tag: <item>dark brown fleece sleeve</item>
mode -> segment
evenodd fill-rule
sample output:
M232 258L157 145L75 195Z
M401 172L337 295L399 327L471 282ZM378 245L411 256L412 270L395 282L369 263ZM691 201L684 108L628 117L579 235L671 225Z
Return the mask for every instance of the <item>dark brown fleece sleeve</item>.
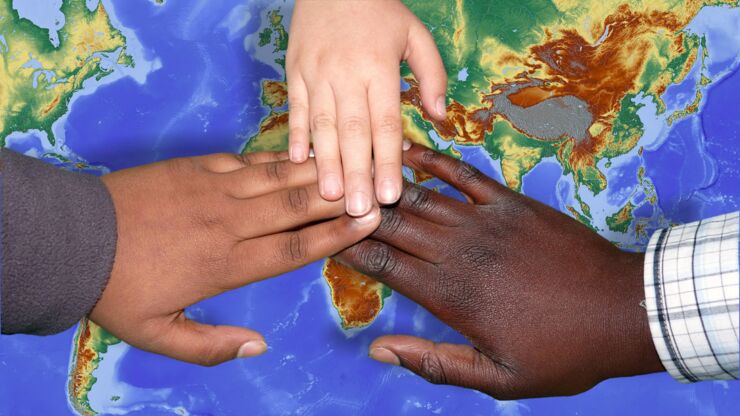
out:
M99 178L89 175L65 171L3 148L0 152L0 174L2 181L2 264L0 288L1 303L0 326L3 334L22 333L44 335L63 331L88 314L99 298L108 280L115 254L117 236L115 213L111 197L107 189Z

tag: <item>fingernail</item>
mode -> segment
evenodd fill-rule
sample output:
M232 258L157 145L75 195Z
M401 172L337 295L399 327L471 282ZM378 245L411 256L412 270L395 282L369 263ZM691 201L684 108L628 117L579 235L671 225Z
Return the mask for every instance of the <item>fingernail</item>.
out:
M386 179L381 182L380 186L379 199L381 203L386 204L391 204L396 202L400 196L400 190L394 181L390 179Z
M263 354L267 350L267 346L265 342L256 340L252 340L245 343L240 347L237 353L237 358L245 358L257 356Z
M442 96L437 99L436 104L436 110L438 114L439 117L446 117L446 106L445 97Z
M291 145L289 148L289 157L292 162L294 162L298 163L303 162L306 158L304 151L302 146L298 145Z
M402 147L403 151L408 151L412 146L412 142L407 139L403 139Z
M323 197L328 198L338 198L342 193L341 185L337 176L332 174L333 175L327 175L321 183L321 193Z
M348 201L347 211L349 215L355 216L359 216L363 215L367 213L371 206L370 198L363 192L353 192Z
M370 350L369 356L373 359L380 362L397 366L400 365L400 360L397 355L385 348L378 347Z
M379 214L379 209L375 208L374 208L368 213L360 217L354 217L354 220L361 225L365 225L376 221Z
M314 158L315 156L314 150L312 147L309 151L309 157Z

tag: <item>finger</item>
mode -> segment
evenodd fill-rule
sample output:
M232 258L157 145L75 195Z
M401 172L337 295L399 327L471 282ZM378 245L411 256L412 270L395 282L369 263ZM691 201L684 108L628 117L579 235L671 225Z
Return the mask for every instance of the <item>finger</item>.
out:
M340 151L344 173L345 199L347 213L355 217L364 215L373 207L374 195L372 175L372 144L367 96L367 92L362 85L353 85L335 89L335 97L337 104L337 113Z
M510 375L505 368L497 365L489 358L470 346L457 344L437 343L417 337L396 335L380 337L373 342L369 348L369 356L378 361L389 364L400 365L434 384L454 385L478 390L500 399L506 397L506 393L510 391Z
M307 160L309 154L310 140L309 117L309 106L308 93L304 82L299 73L292 73L287 75L288 89L289 119L289 154L290 160L296 163L301 163Z
M373 82L370 86L368 93L368 100L370 107L372 134L372 147L374 163L374 170L375 194L379 202L383 204L391 204L397 201L402 190L402 123L400 109L400 90L399 73L395 72Z
M344 213L344 204L343 200L335 201L328 201L322 198L317 184L307 186L287 189L258 197L245 200L234 200L226 214L229 227L240 239L248 239L282 232L317 221L338 217Z
M344 193L342 177L342 165L337 134L335 105L333 93L330 86L326 84L309 91L311 130L316 163L318 169L319 187L323 198L330 200L336 200L342 197Z
M251 198L290 188L306 186L317 181L317 172L316 165L312 162L297 164L285 160L278 162L270 162L250 165L234 171L224 174L216 179L226 194L236 198Z
M245 153L241 154L221 153L197 157L197 158L206 169L215 173L227 173L254 164L273 162L288 160L288 156L287 152L257 152L253 153Z
M154 326L157 336L151 341L145 342L141 345L134 345L145 350L188 362L205 366L213 366L237 358L244 358L259 355L266 351L267 347L263 337L258 333L252 330L240 327L209 325L196 322L188 319L181 313L173 321L169 318L164 318Z
M433 306L437 299L435 285L440 284L437 278L438 272L433 264L399 250L388 244L371 239L367 239L343 251L335 256L338 261L389 286L395 290L426 307Z
M381 222L378 228L372 235L373 239L385 243L423 260L432 263L438 263L444 254L445 247L434 237L448 234L448 228L421 218L399 208L381 209Z
M289 156L288 152L284 151L275 152L273 151L265 151L263 152L244 153L240 155L242 160L244 161L244 165L246 166L258 164L278 162L289 160Z
M442 225L457 226L465 222L469 217L470 205L441 194L423 186L406 182L404 188L398 207L400 209L428 221Z
M331 256L365 238L376 229L380 221L379 209L375 208L367 216L355 218L344 215L335 219L314 225L295 231L281 233L245 241L238 244L228 257L228 263L232 270L233 279L230 283L232 287L238 287L255 281L285 273L325 257Z
M443 120L446 116L446 101L445 96L447 85L447 73L436 45L432 36L420 20L417 25L413 25L409 30L407 48L404 59L409 65L420 85L421 100L426 111L436 119Z
M472 199L475 204L487 204L492 202L496 196L507 189L492 179L488 177L471 165L422 146L414 145L408 150L404 152L404 163L414 168L433 175L454 187Z

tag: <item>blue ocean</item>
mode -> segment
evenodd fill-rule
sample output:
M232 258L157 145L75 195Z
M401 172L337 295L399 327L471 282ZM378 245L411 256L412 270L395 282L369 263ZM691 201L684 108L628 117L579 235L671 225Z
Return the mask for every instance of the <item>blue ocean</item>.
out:
M576 397L499 402L475 391L432 385L399 368L390 368L367 358L367 347L376 336L393 333L420 334L436 341L466 342L461 336L411 301L394 292L377 321L364 330L342 331L321 274L321 262L294 272L204 301L188 310L189 315L204 322L247 326L263 333L271 350L259 358L235 361L212 368L200 368L121 345L113 347L94 375L99 379L90 396L93 407L110 409L108 414L151 415L495 415L610 415L641 414L680 415L740 415L740 384L715 381L683 386L666 374L610 380ZM167 0L163 6L151 1L105 0L115 25L125 29L137 61L136 76L122 76L75 98L67 117L56 127L70 152L94 167L112 171L175 157L217 152L239 152L269 111L260 102L261 80L283 78L273 63L257 57L247 40L263 26L266 10L280 7L287 28L292 3L280 0L244 1ZM734 56L713 61L709 68L719 79L707 89L700 112L664 128L659 144L646 150L640 160L634 153L615 163L614 172L609 173L611 188L602 196L611 204L623 203L635 186L637 168L643 165L658 194L658 211L650 207L635 212L655 226L696 220L734 210L740 206L740 111L737 94L740 89L740 69ZM71 415L66 389L74 328L53 337L9 336L0 337L0 415ZM522 192L561 211L573 201L574 185L554 158L542 162L523 178ZM458 146L463 158L501 182L501 163L490 158L483 149ZM39 132L26 132L13 139L10 147L23 152L44 148ZM709 37L708 48L730 48ZM690 90L688 84L677 86L675 95ZM733 10L734 22L740 25L740 12ZM711 22L713 10L699 16Z

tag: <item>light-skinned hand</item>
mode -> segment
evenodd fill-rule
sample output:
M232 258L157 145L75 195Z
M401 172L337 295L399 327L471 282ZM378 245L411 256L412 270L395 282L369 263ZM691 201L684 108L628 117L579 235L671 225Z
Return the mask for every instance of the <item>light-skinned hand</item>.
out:
M353 216L365 215L375 203L388 204L398 201L402 188L402 123L400 109L400 61L407 61L420 83L421 99L427 112L436 118L444 119L446 111L445 94L447 79L445 69L431 34L420 20L398 0L361 0L345 1L297 0L292 18L286 64L288 86L290 138L289 152L291 161L300 163L308 159L311 140L319 172L319 187L321 195L328 200L336 200L345 194L346 212Z
M339 251L364 238L376 228L380 220L377 207L364 217L353 218L344 214L344 201L329 202L320 197L316 183L317 173L314 161L296 165L287 160L287 154L262 153L243 156L221 154L172 160L115 172L102 178L111 193L116 213L118 238L115 259L109 281L99 301L90 314L90 319L124 341L141 349L202 365L213 365L236 358L258 355L266 350L266 342L259 333L242 327L208 325L189 320L184 313L184 308L209 297L292 270Z
M438 343L412 336L398 335L378 337L370 347L370 356L380 361L403 366L434 383L451 384L480 390L498 399L506 399L575 394L587 390L605 379L664 370L651 339L647 313L640 303L644 298L642 254L623 252L590 229L558 211L512 191L464 163L416 145L405 153L405 162L412 167L439 177L466 195L472 203L461 202L413 184L405 190L397 208L382 209L381 227L366 240L341 253L337 259L374 277L418 303L465 336L472 345Z

